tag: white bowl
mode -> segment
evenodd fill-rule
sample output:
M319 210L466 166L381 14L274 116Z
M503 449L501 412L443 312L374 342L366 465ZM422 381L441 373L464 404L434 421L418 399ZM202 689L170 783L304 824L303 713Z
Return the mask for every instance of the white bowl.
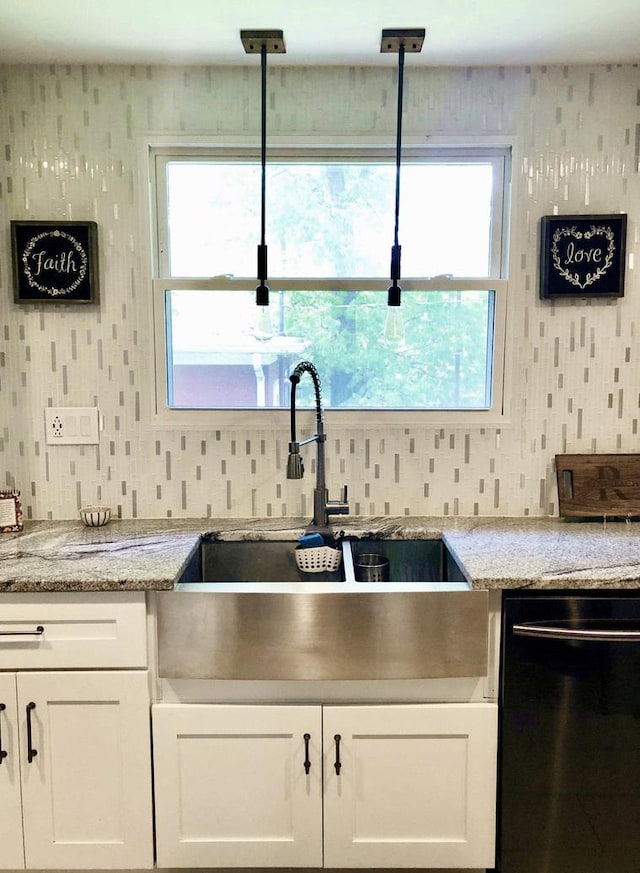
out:
M110 507L98 506L88 506L80 509L80 516L84 524L92 527L105 525L109 522L111 513Z

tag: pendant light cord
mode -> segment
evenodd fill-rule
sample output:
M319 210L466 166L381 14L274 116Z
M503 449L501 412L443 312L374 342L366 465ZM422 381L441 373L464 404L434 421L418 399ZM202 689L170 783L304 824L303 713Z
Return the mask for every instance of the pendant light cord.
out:
M267 129L267 56L268 52L284 54L286 51L283 30L244 30L239 31L246 54L260 54L261 58L261 218L260 241L257 247L257 270L258 282L255 301L258 306L264 307L269 305L269 288L267 284L268 269L267 264L266 223L266 151Z
M261 175L261 245L265 246L266 205L266 166L267 112L266 108L267 92L267 48L265 43L261 47Z
M396 159L396 175L395 208L394 244L397 248L398 244L399 215L400 209L400 183L402 128L403 99L404 60L405 48L402 43L399 47L398 66L398 92L397 115Z
M257 263L258 285L256 289L256 304L260 306L269 306L269 289L267 283L268 268L267 263L267 248L265 236L266 216L266 174L267 100L267 44L263 42L261 48L261 235L257 253Z
M391 267L390 271L391 285L388 290L387 305L395 307L401 304L401 289L398 283L401 275L401 247L398 242L399 228L400 196L400 181L401 159L403 93L404 65L405 48L403 43L399 44L398 69L397 129L396 142L396 178L395 201L394 230L394 242L391 252Z

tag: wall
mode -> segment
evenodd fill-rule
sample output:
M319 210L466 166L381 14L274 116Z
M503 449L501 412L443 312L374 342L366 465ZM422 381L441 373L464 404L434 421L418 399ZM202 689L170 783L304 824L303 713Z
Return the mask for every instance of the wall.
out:
M259 73L256 68L28 67L0 67L0 487L21 487L27 518L74 518L80 505L95 501L110 504L122 517L309 515L312 479L285 480L287 432L242 430L169 432L151 426L153 362L150 325L150 262L141 142L146 134L259 134ZM553 455L560 452L637 452L640 387L637 343L639 282L635 266L639 242L640 73L637 66L458 69L412 69L407 65L404 134L480 134L515 138L509 324L510 423L499 429L404 428L384 431L338 430L328 417L328 479L334 496L341 481L349 481L352 510L359 514L542 515L557 513ZM395 134L395 82L388 68L271 68L269 129L271 134ZM554 213L629 213L626 295L620 300L541 302L537 295L537 241L539 216ZM8 221L12 219L95 219L99 226L102 297L99 307L17 305L13 303ZM43 410L46 405L99 405L106 424L99 446L51 448L44 443Z

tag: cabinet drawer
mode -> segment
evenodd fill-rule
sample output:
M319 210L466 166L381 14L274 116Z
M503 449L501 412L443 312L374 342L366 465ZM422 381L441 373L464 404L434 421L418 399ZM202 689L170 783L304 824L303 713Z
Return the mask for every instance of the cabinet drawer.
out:
M144 592L115 593L31 594L0 594L0 669L93 668L133 668L147 666L145 603Z

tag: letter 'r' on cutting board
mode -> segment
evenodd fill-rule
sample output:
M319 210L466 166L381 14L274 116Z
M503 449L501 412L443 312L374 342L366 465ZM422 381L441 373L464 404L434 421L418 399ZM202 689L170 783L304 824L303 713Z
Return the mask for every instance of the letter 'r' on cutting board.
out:
M559 513L561 517L640 516L640 454L564 454L555 456L559 503Z

